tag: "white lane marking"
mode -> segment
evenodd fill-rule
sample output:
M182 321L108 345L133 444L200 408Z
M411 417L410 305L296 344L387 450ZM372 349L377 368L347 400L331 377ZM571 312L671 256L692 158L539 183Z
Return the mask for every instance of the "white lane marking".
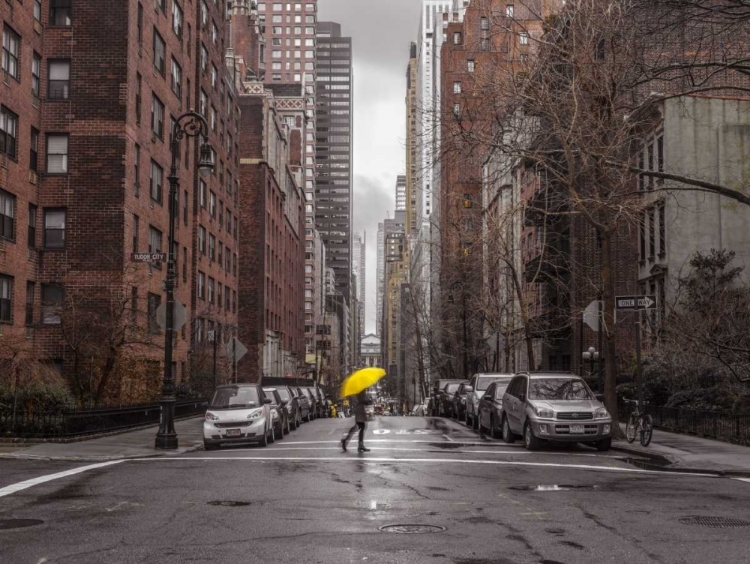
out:
M456 442L451 437L446 434L441 435L447 440L450 442Z
M622 468L577 464L548 463L466 459L408 458L349 457L345 456L335 457L269 457L265 456L251 457L218 457L180 457L158 458L135 458L126 460L130 462L178 461L252 461L271 462L275 461L314 462L337 462L392 463L396 462L405 463L453 463L486 465L567 468L596 471L619 472L635 474L667 474L673 476L686 476L716 478L720 476L710 474L682 472L678 473L663 471L657 471L629 468Z
M735 477L732 479L748 483L750 483L750 478Z
M40 484L59 479L91 470L125 462L122 460L114 460L80 467L65 471L35 478L7 486L0 489L0 497L7 496L22 490L27 489Z
M490 450L461 450L457 449L447 451L446 454L474 454L497 455L543 455L574 457L585 457L601 459L624 460L629 457L619 456L600 455L591 453L549 452L532 452L524 450L517 451L501 450L494 449ZM275 446L270 449L272 452L281 451L304 451L308 450L313 451L341 451L340 447L297 447ZM380 447L372 446L370 450L377 451L395 451L418 452L436 452L435 450L429 449L414 448Z
M382 439L371 439L367 438L366 443L387 443L422 444L434 444L441 441L436 440L404 440ZM523 445L511 445L494 442L474 442L459 441L460 444L465 446L488 447L493 447L493 445L501 444L505 448L516 448L520 449L524 448ZM320 444L336 444L340 443L340 440L333 440L329 441L284 441L284 445L297 445Z

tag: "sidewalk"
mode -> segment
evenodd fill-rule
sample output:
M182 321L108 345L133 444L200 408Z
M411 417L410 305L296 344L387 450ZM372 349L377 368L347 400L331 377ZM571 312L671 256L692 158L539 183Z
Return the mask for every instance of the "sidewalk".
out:
M706 472L750 477L750 447L740 446L734 444L664 431L654 430L652 440L648 447L642 447L637 439L632 445L625 440L614 441L612 446L613 450L630 453L636 456L644 456L652 459L653 465L672 470ZM626 424L620 424L624 434Z
M178 437L179 449L170 451L156 450L154 444L158 426L154 426L133 431L85 441L70 443L42 443L16 450L7 454L0 454L0 458L37 459L102 461L133 458L166 456L194 451L203 446L202 425L203 417L190 418L175 422L175 429Z

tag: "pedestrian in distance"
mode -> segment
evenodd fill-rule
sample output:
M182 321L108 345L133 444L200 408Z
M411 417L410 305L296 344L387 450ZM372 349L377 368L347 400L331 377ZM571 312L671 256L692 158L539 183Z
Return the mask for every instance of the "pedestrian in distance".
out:
M341 444L342 449L345 453L347 450L347 444L356 431L359 431L358 453L367 452L371 451L364 446L364 438L366 427L367 416L366 409L366 405L370 403L364 390L356 396L356 405L354 409L355 423L348 432L346 437L342 439Z

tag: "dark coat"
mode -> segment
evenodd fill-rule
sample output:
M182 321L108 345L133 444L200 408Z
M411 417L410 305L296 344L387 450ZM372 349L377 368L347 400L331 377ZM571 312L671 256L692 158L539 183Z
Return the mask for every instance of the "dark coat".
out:
M361 393L356 396L356 404L354 410L355 422L359 423L363 423L367 421L366 406L370 404L371 402L364 393Z

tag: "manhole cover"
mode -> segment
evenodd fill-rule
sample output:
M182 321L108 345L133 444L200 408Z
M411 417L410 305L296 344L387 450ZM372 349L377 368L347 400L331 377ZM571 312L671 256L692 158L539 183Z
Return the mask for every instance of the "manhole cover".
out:
M688 517L680 518L679 522L683 524L696 525L713 528L727 528L750 527L750 521L739 519L722 517L700 516L690 516Z
M8 519L6 520L0 520L0 530L6 530L30 527L38 525L43 524L43 520L33 519Z
M420 534L433 533L445 531L444 527L432 525L408 524L400 524L396 525L388 525L379 527L379 530L384 532L402 534Z
M526 486L513 486L509 487L510 490L519 491L530 491L547 492L564 491L582 489L598 489L598 486L592 485L530 485Z
M240 501L228 501L212 501L208 502L208 505L226 507L242 507L251 505L250 502Z

